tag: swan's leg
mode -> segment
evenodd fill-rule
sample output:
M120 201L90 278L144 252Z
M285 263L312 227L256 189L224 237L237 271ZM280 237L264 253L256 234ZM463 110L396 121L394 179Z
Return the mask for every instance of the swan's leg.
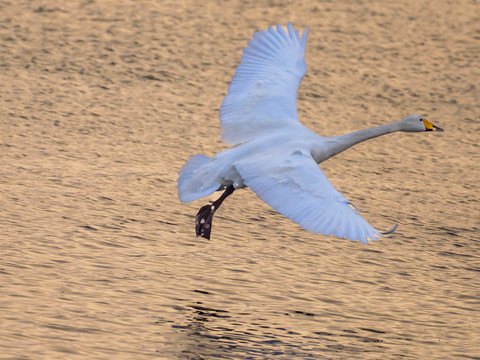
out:
M235 189L232 184L226 188L225 192L221 196L221 197L211 204L203 206L198 212L196 216L195 227L196 231L196 235L206 239L210 239L210 235L212 226L213 215L227 197L233 193Z

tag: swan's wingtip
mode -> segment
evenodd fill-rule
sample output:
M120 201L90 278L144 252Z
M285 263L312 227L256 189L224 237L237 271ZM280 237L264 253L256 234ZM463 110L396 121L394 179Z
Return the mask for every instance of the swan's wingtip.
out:
M398 227L398 224L395 224L390 230L383 232L381 232L381 235L385 236L386 235L393 234L391 233L395 232Z

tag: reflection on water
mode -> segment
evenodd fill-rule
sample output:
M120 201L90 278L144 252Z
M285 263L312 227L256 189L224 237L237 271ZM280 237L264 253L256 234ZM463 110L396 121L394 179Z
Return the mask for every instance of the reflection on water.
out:
M242 359L269 357L302 358L314 358L321 352L328 356L328 352L341 352L345 355L365 352L365 343L376 343L377 350L381 349L382 339L368 336L369 332L373 336L386 333L382 331L364 328L360 331L344 330L337 334L324 331L314 331L307 336L280 326L274 327L266 325L266 319L258 318L256 322L252 322L247 330L242 330L242 317L248 317L252 314L245 313L236 315L236 320L230 318L227 311L208 308L192 304L191 308L195 310L187 326L172 325L173 328L182 329L186 337L184 343L188 345L181 352L182 358L190 359L217 358ZM316 316L313 314L300 311L290 311L276 316L291 316L295 315ZM344 339L351 343L360 342L358 346L340 344L338 339ZM218 318L229 319L227 323L219 324ZM226 327L228 323L231 327Z

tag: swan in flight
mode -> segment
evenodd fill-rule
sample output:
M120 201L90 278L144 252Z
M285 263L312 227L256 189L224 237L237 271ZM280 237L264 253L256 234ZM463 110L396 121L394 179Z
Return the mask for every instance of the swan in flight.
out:
M253 38L249 40L220 109L221 140L233 146L210 158L200 154L192 156L179 172L178 192L181 202L189 202L209 195L216 191L225 190L220 198L214 202L201 208L196 217L196 235L209 240L211 231L213 215L225 199L237 189L248 187L261 199L277 211L310 231L367 243L395 230L396 226L386 233L380 233L359 215L356 207L337 191L317 165L358 143L386 134L399 131L410 132L444 131L420 115L410 115L399 121L389 124L334 137L321 137L301 124L298 119L296 103L298 86L306 72L305 51L309 29L305 29L302 35L288 23L287 31L280 25L253 34Z

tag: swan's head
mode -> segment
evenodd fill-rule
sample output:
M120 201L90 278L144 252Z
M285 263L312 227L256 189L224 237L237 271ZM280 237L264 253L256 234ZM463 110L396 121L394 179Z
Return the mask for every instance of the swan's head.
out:
M443 132L444 130L434 125L430 122L423 116L419 115L409 115L403 119L399 122L402 131L409 132L439 131Z

